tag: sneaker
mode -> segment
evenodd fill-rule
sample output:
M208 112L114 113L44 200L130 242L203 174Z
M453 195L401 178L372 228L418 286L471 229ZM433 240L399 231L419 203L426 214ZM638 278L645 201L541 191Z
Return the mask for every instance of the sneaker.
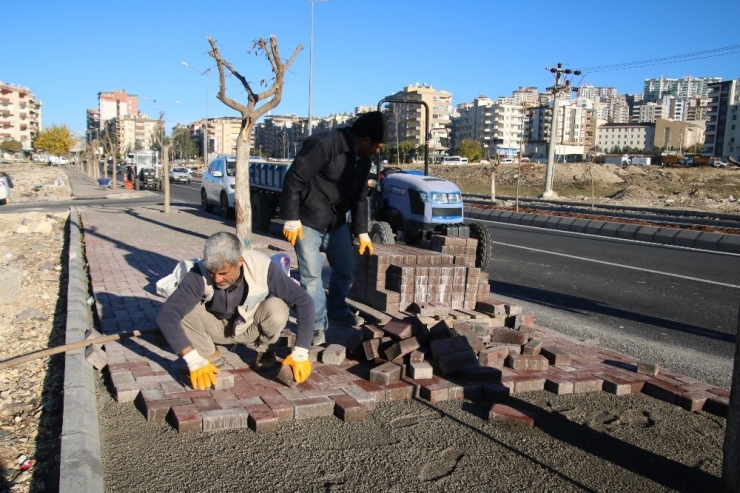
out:
M224 365L224 361L220 353L220 349L217 347L215 352L211 355L205 356L206 361L207 360L216 367L219 368Z
M358 327L364 324L364 320L362 317L354 315L350 312L346 314L339 316L329 316L329 319L336 322L352 327Z
M324 344L325 344L326 340L325 335L325 330L317 329L314 332L312 343L313 346L318 346Z
M254 365L255 370L260 371L267 370L273 367L277 364L276 354L275 354L274 350L267 350L269 351L261 352L257 353L257 356Z

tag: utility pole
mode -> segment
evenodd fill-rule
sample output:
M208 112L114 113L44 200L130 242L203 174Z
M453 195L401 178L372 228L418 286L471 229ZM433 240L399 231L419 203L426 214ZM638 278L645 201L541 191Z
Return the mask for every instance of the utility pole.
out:
M556 140L559 111L559 99L561 92L570 93L570 80L565 80L561 85L561 77L563 74L568 75L579 75L582 73L577 70L563 69L561 63L557 63L557 67L545 67L549 71L555 76L555 85L546 89L552 92L554 97L553 101L552 118L548 148L548 155L546 167L545 190L542 195L542 198L551 198L554 194L552 183Z

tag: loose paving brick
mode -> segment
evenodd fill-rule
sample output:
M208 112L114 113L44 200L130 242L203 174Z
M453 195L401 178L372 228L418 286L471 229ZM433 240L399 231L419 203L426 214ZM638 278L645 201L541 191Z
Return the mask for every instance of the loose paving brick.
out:
M232 409L218 409L202 411L203 429L204 432L246 428L248 427L248 412L242 408L234 408Z
M494 421L518 424L531 428L534 428L535 421L533 417L521 411L509 406L502 404L496 404L489 410L489 421Z
M367 408L350 396L346 394L334 396L330 397L335 402L334 415L346 422L354 422L363 420L367 412Z
M399 364L391 362L389 362L372 369L370 372L370 381L382 385L386 385L401 378L402 374L403 366Z

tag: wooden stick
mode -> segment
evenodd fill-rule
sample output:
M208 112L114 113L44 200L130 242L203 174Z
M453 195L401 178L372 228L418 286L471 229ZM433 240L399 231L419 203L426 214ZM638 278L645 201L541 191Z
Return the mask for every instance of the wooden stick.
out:
M76 349L86 347L93 344L102 344L108 342L142 335L156 332L159 328L150 328L125 332L89 339L51 348L40 350L0 362L0 370L12 367L41 358Z

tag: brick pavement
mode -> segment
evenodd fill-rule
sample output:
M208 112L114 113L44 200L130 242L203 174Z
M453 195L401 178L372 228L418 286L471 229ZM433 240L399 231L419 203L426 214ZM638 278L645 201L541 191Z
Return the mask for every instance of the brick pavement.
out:
M651 365L534 325L534 314L521 314L521 308L506 302L480 299L477 310L453 311L447 318L431 312L419 314L410 328L397 320L385 330L381 323L358 330L331 325L327 336L333 364L322 363L321 348L312 348L315 369L308 381L294 387L283 384L276 371L260 375L249 368L256 354L249 347L221 348L226 361L215 390L195 391L187 385L183 362L155 335L105 344L109 388L120 402L135 402L148 421L167 421L180 432L196 432L248 427L258 432L274 431L282 421L335 415L348 422L362 419L377 403L418 397L432 402L480 397L498 401L518 392L548 391L560 394L605 391L619 395L642 392L694 411L701 409L726 416L729 392L662 369L655 375L636 371ZM163 300L153 291L156 281L171 271L179 260L200 256L205 238L220 230L233 231L233 223L191 207L174 207L165 215L159 205L128 208L87 208L80 210L86 257L100 331L106 334L151 327ZM279 238L279 226L273 225L272 236L254 235L253 248L268 254L285 251L296 265L292 246ZM529 419L499 407L491 412L491 419ZM292 339L287 332L277 356L285 357ZM378 313L368 306L365 315L371 320ZM341 358L335 345L346 348L347 358ZM328 267L325 262L324 282L328 284Z

